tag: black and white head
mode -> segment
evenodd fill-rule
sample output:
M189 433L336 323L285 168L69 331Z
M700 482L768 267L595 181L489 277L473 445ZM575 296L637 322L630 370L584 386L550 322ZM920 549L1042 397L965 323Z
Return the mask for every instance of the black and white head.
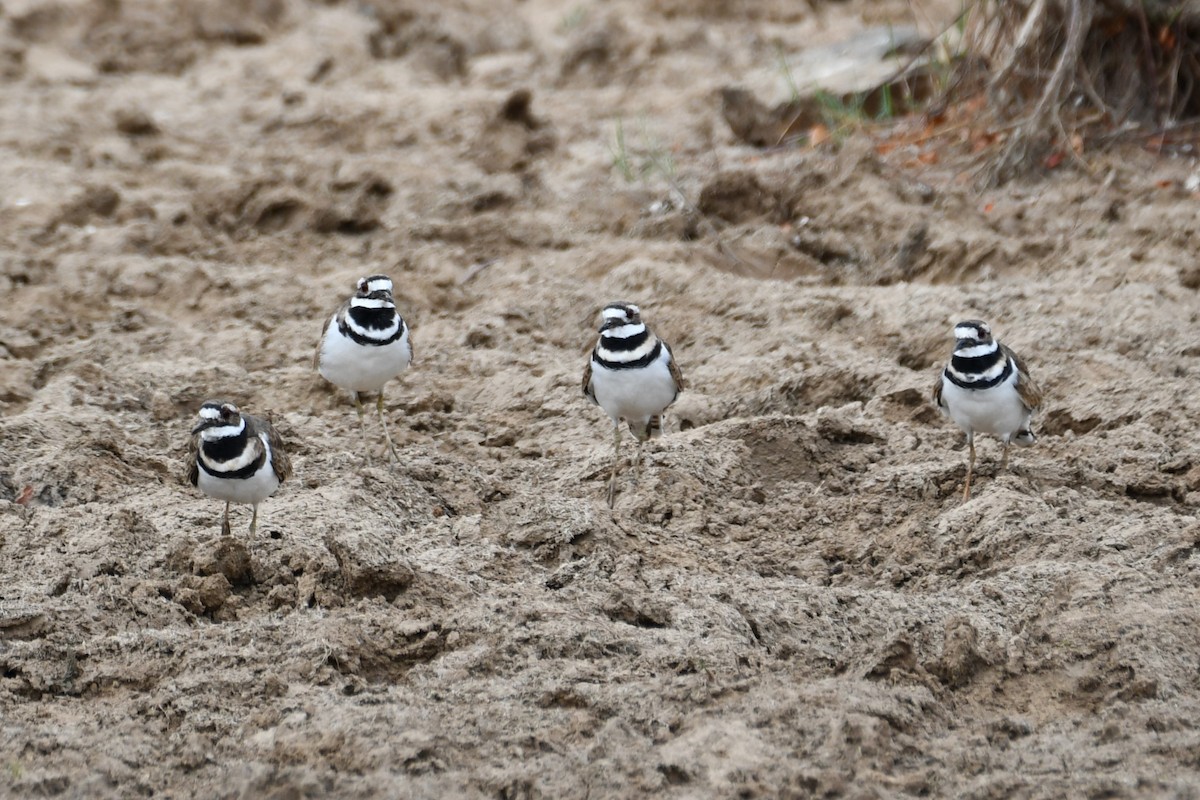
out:
M386 344L403 333L403 322L397 310L393 294L393 282L385 275L373 275L359 279L356 293L350 300L348 317L346 323L351 333L357 336L360 343L375 344Z
M977 320L968 320L957 323L954 328L955 344L954 354L963 357L976 357L989 354L998 349L992 335L991 329L987 323Z
M206 401L201 407L198 413L199 421L192 431L193 435L199 434L203 441L209 442L242 435L245 430L245 422L237 406L219 401Z
M640 316L640 308L635 304L623 302L613 302L605 306L601 312L602 317L601 334L620 335L621 330L630 327L635 328L629 332L634 333L644 325Z
M598 339L592 359L608 369L623 369L647 366L658 357L662 344L641 319L639 306L624 302L612 302L601 310L602 322Z
M360 307L378 308L383 307L394 307L393 284L390 278L383 275L373 275L358 279L353 304Z

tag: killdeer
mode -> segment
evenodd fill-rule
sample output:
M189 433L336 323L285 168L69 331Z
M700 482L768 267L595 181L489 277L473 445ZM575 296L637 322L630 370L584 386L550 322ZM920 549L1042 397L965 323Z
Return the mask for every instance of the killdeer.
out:
M281 483L291 475L291 465L279 435L269 421L241 413L236 405L218 401L206 401L199 410L199 421L192 431L188 460L188 480L208 496L227 501L221 530L223 535L230 534L229 503L249 503L254 507L249 533L256 534L258 505L277 490Z
M377 393L376 408L391 455L398 462L399 458L390 435L383 412L385 383L408 368L413 357L409 328L396 309L392 281L385 275L373 275L359 279L356 292L326 321L321 340L314 358L314 366L325 379L350 392L356 406L365 447L365 424L363 407L359 395L364 392Z
M639 306L630 303L613 302L603 308L599 336L583 375L582 386L584 394L606 412L614 422L614 463L608 487L608 506L613 507L620 455L621 433L620 423L624 420L639 442L634 464L635 479L640 468L642 445L656 431L661 431L661 415L675 400L685 384L669 345L654 334L641 319Z
M1002 470L1007 466L1009 443L1030 447L1037 440L1030 427L1031 416L1041 403L1042 396L1021 359L1008 348L993 338L990 327L983 321L970 320L957 323L954 329L956 342L952 356L934 387L933 400L966 433L969 450L969 461L963 500L969 499L975 458L974 437L976 433L988 433L1000 437L1003 443Z

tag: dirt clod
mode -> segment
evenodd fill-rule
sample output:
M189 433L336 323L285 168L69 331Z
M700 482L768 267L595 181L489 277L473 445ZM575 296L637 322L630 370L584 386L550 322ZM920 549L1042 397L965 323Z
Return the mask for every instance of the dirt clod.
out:
M192 565L194 573L200 576L210 576L219 575L226 579L231 586L244 586L250 584L253 579L250 550L240 539L232 537L222 537L211 541L198 544L192 554Z

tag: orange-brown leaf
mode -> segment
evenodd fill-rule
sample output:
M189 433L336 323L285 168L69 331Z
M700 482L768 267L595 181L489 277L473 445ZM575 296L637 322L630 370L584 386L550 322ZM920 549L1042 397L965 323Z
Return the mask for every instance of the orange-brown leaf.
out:
M970 132L969 137L970 149L972 154L977 154L986 149L996 142L997 138L997 134L989 131L981 130Z
M32 499L33 495L33 487L30 485L26 485L15 500L16 503L20 505L28 505Z

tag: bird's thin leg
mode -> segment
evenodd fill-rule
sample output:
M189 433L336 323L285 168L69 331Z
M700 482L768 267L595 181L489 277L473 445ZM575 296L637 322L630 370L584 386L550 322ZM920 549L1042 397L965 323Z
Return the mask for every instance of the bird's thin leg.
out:
M229 517L230 503L227 501L224 514L222 526L222 536L230 536L231 533Z
M1000 466L1001 471L1007 470L1009 446L1009 441L1006 439L1003 444L1002 449L1002 460Z
M612 470L609 483L607 500L610 508L614 508L616 480L619 465L621 434L620 424L618 421L614 427L614 457Z
M969 457L969 461L965 484L963 499L964 502L970 498L971 494L971 484L976 456L973 440L973 433L968 433Z
M643 448L644 442L639 438L637 443L637 447L634 458L633 466L632 483L636 486L640 478L640 474L642 461Z
M370 463L370 455L367 443L367 437L365 423L364 411L359 394L356 392L352 392L360 425L360 442L363 455L368 464Z
M258 504L253 504L253 512L252 519L250 527L250 534L252 537L256 534L257 528L257 518Z
M389 433L385 417L383 412L384 402L383 392L381 390L376 402L377 412L384 432L385 438L394 461L398 463L400 460Z

